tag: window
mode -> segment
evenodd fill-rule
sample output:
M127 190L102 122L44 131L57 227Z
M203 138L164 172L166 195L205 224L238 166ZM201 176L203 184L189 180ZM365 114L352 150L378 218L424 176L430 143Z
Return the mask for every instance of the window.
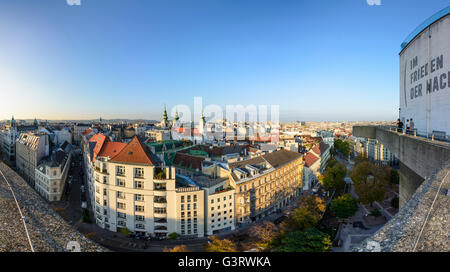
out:
M141 181L135 181L135 189L143 189L144 187L144 183Z
M165 214L166 212L166 208L156 207L154 209L154 213L161 214Z
M126 219L126 214L125 213L117 212L117 217L122 219Z
M197 208L197 203L194 203L193 205L193 209L196 210Z
M183 212L184 208L184 204L181 204L181 209Z
M123 192L117 191L117 198L121 199L125 199L125 194Z
M121 179L117 179L116 181L116 185L118 186L125 187L125 180Z
M191 202L191 196L189 194L187 197L187 202Z
M138 224L135 225L137 229L145 229L145 225L143 224L138 223Z
M194 200L192 201L196 202L197 200L197 195L194 195Z
M187 210L190 210L190 206L191 208L190 204L187 204Z
M123 166L116 166L116 175L120 176L124 176L125 174L125 167Z
M136 221L145 221L145 217L141 215L136 215L135 218Z
M181 196L181 203L184 203L185 198L183 197L185 196Z
M211 199L211 204L215 203L214 202L214 199Z
M126 226L126 223L123 221L118 221L117 224L119 226Z
M140 194L136 194L135 197L135 201L144 201L144 195Z
M144 177L144 169L142 168L135 168L134 170L134 174L136 178L140 178Z
M135 205L135 211L142 212L144 211L144 206L139 205Z
M125 209L126 207L125 203L117 202L117 208L120 209Z

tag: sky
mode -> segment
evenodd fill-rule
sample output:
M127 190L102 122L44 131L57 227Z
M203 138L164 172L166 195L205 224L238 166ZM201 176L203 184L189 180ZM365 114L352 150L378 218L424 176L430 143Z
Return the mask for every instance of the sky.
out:
M176 0L81 0L81 5L68 5L66 0L0 0L0 119L10 119L13 114L16 119L90 119L136 118L160 120L165 103L168 111L180 103L193 107L195 97L202 97L203 106L211 105L279 105L281 121L357 121L394 120L398 117L399 99L399 61L400 43L424 20L449 5L449 0L381 0L381 5L369 5L366 0Z

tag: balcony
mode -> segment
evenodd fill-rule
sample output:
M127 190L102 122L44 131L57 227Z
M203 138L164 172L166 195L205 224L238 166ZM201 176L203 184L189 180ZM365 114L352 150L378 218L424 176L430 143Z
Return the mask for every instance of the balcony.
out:
M163 180L167 179L166 171L165 168L154 168L154 173L153 178L157 180Z
M157 191L166 191L166 184L154 183L154 190Z
M104 169L99 168L101 167L95 167L95 171L102 174L108 174L107 171L108 170L104 168Z

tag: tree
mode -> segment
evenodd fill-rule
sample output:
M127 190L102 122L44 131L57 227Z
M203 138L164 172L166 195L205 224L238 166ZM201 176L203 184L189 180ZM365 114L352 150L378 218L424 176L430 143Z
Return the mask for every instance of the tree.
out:
M299 206L303 206L307 207L308 210L319 216L324 212L325 212L326 206L326 204L324 200L317 196L306 196L301 199Z
M338 163L331 168L327 168L323 179L323 183L324 187L328 190L337 189L337 190L342 189L345 187L345 179L347 172L346 166L342 164Z
M249 231L249 235L252 240L250 244L252 248L253 247L260 247L267 248L269 243L273 240L276 239L279 234L279 230L277 226L272 222L268 221L266 221L262 224L256 224L251 227Z
M163 250L163 252L189 252L189 250L188 250L186 245L178 245L172 248L173 249L165 248Z
M368 204L372 205L374 201L380 201L384 200L388 187L390 176L390 171L383 167L372 163L368 161L364 161L356 165L350 176L353 180L355 191L358 195L360 202L364 204Z
M237 252L237 247L235 243L230 240L226 239L222 239L222 240L215 236L210 236L211 242L205 244L205 250L208 252Z
M318 222L320 220L320 216L318 214L311 210L306 206L301 206L293 211L290 215L281 225L281 226L286 232L298 230L302 230L307 228L311 228L315 226Z
M281 240L281 246L275 250L281 252L323 252L328 251L331 245L331 241L329 235L323 233L315 228L308 228L304 230L299 230L292 232L287 233Z
M356 200L349 194L345 194L341 196L340 196L332 201L330 206L330 210L335 213L338 218L346 218L350 217L354 215L358 209L358 206Z
M350 155L351 149L350 151L350 146L348 142L345 142L340 139L335 139L334 144L335 149L340 152L343 156L347 157Z
M169 239L174 240L178 239L179 238L179 234L175 232L171 233L168 235L168 237Z
M359 154L354 158L355 164L356 165L362 162L368 161L368 159L361 154Z

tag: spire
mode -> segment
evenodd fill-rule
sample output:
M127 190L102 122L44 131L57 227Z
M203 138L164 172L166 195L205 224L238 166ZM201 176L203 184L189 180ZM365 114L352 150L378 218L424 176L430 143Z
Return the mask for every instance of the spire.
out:
M166 105L164 104L163 120L163 121L167 121L168 120L166 108Z
M13 115L12 118L10 122L10 126L13 127L17 126L16 125L16 123Z
M175 112L174 120L177 121L179 120L178 112L176 108L176 114Z
M200 118L200 120L204 125L206 123L206 119L204 115L203 116L203 111Z

